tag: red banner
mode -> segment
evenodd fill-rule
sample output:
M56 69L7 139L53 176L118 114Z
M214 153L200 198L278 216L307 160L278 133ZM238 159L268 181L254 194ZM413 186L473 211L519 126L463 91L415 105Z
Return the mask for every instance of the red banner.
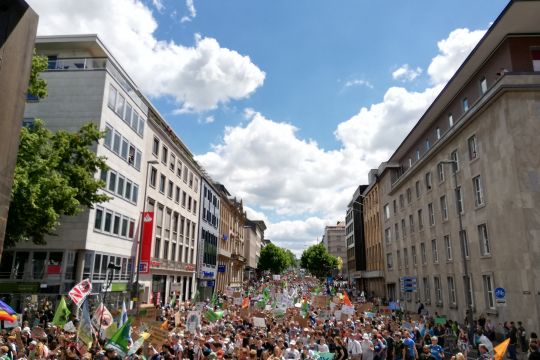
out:
M78 306L80 306L86 297L90 293L92 289L92 285L89 279L85 279L78 284L68 293L72 301Z
M154 212L144 212L143 215L142 229L141 250L141 256L139 264L140 273L149 273L150 271L151 252L152 244L152 236L153 228Z

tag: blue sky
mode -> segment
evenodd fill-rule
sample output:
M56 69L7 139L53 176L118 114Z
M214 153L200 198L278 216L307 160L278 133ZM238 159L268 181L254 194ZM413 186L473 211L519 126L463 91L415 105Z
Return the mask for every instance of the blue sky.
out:
M356 188L367 181L367 173L389 157L505 6L507 0L407 1L231 0L88 0L83 4L69 0L28 0L40 16L39 34L71 34L96 33L148 96L214 179L225 184L232 193L242 198L250 218L266 220L268 237L298 254L321 235L325 225L344 219L347 204Z

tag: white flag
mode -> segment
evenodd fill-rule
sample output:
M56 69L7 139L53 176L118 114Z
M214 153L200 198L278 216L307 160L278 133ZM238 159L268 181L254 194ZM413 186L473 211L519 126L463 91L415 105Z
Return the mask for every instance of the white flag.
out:
M112 324L113 320L113 318L111 314L106 307L102 304L100 304L93 314L92 323L96 329L106 329ZM100 320L101 322L101 327L100 324Z

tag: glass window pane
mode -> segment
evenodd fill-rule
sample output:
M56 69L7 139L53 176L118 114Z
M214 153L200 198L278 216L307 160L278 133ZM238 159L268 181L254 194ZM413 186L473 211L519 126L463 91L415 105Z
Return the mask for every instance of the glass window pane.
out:
M128 219L124 217L123 219L122 217L122 224L121 235L122 237L126 237L128 232Z
M103 230L106 232L110 232L111 231L112 213L110 212L106 212L105 217L105 222Z
M116 176L117 176L115 172L110 171L109 174L109 185L108 187L109 191L114 192L115 192L116 188Z
M98 208L95 211L95 221L94 228L100 230L101 230L102 226L103 210Z
M124 197L127 199L131 199L131 193L132 185L131 181L127 180L126 182L125 191Z

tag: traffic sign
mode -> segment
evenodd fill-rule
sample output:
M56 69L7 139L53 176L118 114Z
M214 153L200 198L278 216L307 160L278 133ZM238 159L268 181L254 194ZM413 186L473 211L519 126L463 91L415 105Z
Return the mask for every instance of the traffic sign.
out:
M506 292L504 288L500 287L499 287L494 290L495 295L495 298L497 305L502 306L506 305Z
M400 278L401 291L404 292L416 292L417 290L417 278L415 277L404 277Z

